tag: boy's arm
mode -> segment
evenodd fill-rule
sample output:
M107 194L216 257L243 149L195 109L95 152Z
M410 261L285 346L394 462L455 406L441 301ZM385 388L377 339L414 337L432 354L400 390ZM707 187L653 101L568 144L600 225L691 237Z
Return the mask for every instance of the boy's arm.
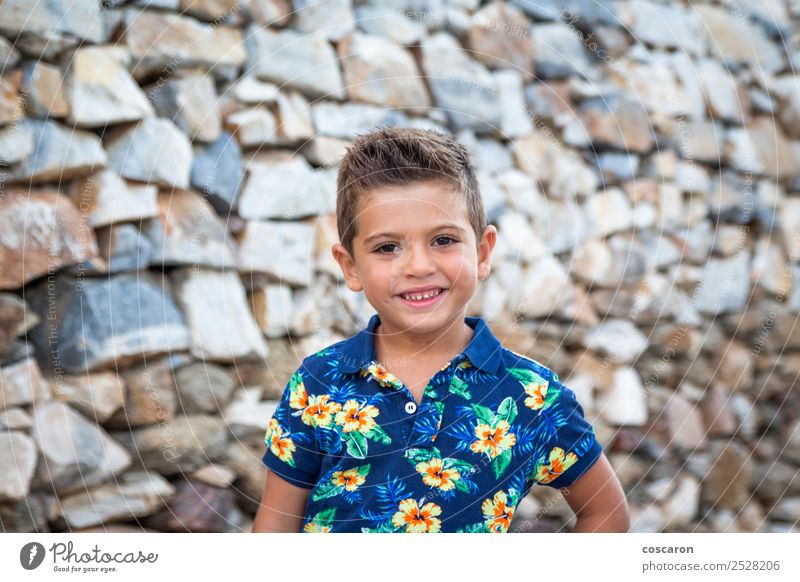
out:
M628 508L623 489L604 453L574 483L560 490L576 515L577 519L573 532L627 532L630 524Z
M262 496L262 500L253 524L253 532L290 533L299 533L301 529L309 495L311 490L294 485L283 479L272 471L266 469L267 473Z

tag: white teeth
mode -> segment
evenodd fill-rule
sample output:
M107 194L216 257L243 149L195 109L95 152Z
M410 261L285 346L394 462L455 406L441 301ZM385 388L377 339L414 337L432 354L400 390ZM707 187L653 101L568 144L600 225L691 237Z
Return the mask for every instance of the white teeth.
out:
M436 296L443 290L439 289L437 290L428 292L420 294L404 294L401 296L408 300L414 300L418 301L430 298Z

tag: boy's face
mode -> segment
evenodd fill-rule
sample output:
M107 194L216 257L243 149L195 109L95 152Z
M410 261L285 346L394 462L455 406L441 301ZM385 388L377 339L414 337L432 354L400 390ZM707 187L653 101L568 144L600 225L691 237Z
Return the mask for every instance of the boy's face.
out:
M421 336L437 333L462 320L479 281L489 276L491 255L496 239L496 228L488 225L477 245L463 194L432 181L405 186L375 190L361 200L357 217L357 234L353 242L353 256L340 244L333 245L332 252L344 274L348 288L354 291L364 291L366 298L379 314L383 326L396 332L408 331ZM440 292L437 296L421 301L408 298L407 293L421 288Z

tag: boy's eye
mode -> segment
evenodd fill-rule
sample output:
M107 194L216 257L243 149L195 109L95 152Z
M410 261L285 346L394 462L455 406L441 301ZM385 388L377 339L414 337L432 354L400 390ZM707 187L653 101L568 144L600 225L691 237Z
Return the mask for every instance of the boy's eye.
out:
M391 250L386 250L387 247L393 247L398 246L393 243L386 243L376 248L374 252L381 253L390 253L393 251Z
M437 246L448 246L453 243L457 242L453 237L445 235L436 237L433 241L437 243ZM381 254L385 254L394 252L394 247L399 246L394 243L384 243L375 249L374 252Z
M444 244L448 244L452 242L456 242L454 238L451 237L446 235L441 235L434 240L438 241L436 242L444 240L449 242Z

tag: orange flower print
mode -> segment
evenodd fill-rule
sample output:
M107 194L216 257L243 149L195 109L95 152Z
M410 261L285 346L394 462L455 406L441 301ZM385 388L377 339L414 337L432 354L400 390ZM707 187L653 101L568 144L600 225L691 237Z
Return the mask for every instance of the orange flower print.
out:
M392 519L392 524L398 528L405 528L405 532L412 533L435 533L440 531L441 523L437 516L441 515L441 507L431 502L427 503L420 508L416 500L412 498L401 501L398 507L399 511L395 513Z
M477 440L470 444L470 449L476 453L486 453L489 457L493 459L503 452L516 444L516 435L513 433L509 433L509 423L505 420L501 420L493 427L484 423L480 423L475 427L474 432Z
M457 470L452 468L448 469L443 469L443 460L439 458L433 458L427 462L421 462L416 465L416 469L423 477L423 482L430 487L436 487L443 491L447 491L452 490L455 486L455 481L461 478Z
M341 404L334 402L329 402L329 394L323 394L318 396L311 396L308 400L308 404L304 410L301 417L303 422L307 425L314 427L326 427L330 425L333 420L335 414L341 409Z
M369 433L376 425L374 418L379 414L379 410L375 407L371 405L366 405L361 407L357 400L348 400L335 415L335 423L343 426L343 432L352 432L357 431L363 433Z
M380 385L384 386L393 387L398 389L402 387L402 382L398 379L390 372L383 367L379 362L371 362L367 367L367 375L371 375Z
M307 392L303 382L300 382L290 390L290 407L294 409L305 409L309 404Z
M293 465L293 453L297 448L290 437L283 437L283 432L276 419L272 418L269 423L265 441L269 444L271 451L281 460Z
M331 533L331 527L318 524L312 521L305 524L303 531L307 533Z
M549 463L538 465L536 473L535 480L542 484L549 483L561 475L565 471L571 467L579 458L573 453L569 453L565 455L565 451L559 447L554 447L549 454Z
M338 471L334 472L331 478L331 483L337 486L344 486L347 491L355 491L358 487L364 483L366 478L356 469L349 469L344 471Z
M524 399L524 404L533 410L537 410L543 407L544 405L548 387L548 383L545 381L533 381L526 384L524 388L525 392L528 396Z
M493 533L505 533L509 528L514 512L514 507L508 505L508 499L505 491L497 491L493 498L484 500L481 507L489 531Z

